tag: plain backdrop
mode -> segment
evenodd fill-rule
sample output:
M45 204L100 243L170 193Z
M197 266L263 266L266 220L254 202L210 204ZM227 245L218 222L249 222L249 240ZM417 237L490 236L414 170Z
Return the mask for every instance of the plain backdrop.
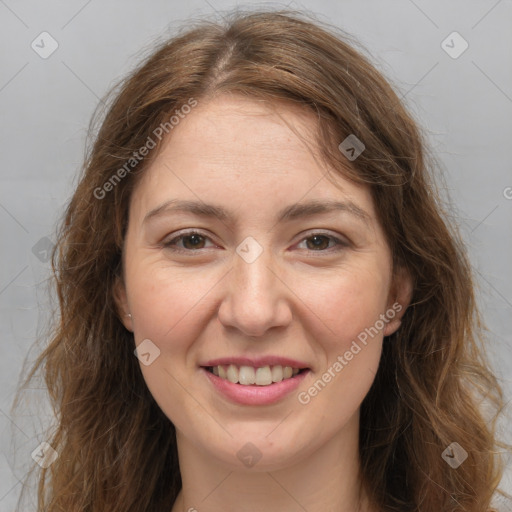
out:
M30 350L48 317L47 280L49 273L48 252L54 239L55 226L70 196L84 155L85 136L92 112L111 85L139 62L141 49L147 49L159 37L170 35L188 19L233 8L286 7L309 10L356 37L367 49L374 63L393 84L424 129L446 182L446 192L452 199L451 221L459 225L466 242L478 285L478 299L490 332L489 354L509 400L512 395L512 276L510 271L512 258L512 1L508 0L358 0L324 0L283 3L251 3L211 0L101 1L97 0L35 1L0 0L0 104L1 120L0 219L1 241L0 293L1 348L0 375L0 511L12 511L21 487L23 464L31 463L30 455L44 438L36 417L11 415L10 408L24 359L34 360L38 348ZM504 482L504 487L511 492L510 482ZM20 446L13 447L13 435Z

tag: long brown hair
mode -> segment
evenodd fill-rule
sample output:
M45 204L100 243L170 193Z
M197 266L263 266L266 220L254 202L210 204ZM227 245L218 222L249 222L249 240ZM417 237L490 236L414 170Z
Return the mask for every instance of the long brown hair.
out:
M377 212L391 248L396 269L406 268L414 280L413 300L397 332L384 340L382 358L374 383L361 406L360 447L363 481L373 503L381 511L487 512L502 475L495 425L497 414L485 418L481 404L484 400L498 411L503 407L502 391L485 358L481 323L475 302L471 270L457 231L443 220L445 213L421 132L393 90L349 36L299 12L287 11L232 12L222 23L205 19L160 45L140 66L117 86L84 163L80 179L61 224L52 262L60 313L48 345L36 361L26 381L41 369L58 419L49 443L60 454L53 464L39 473L38 510L48 512L93 512L160 511L170 509L181 487L174 427L155 402L144 381L134 350L133 336L120 322L113 296L114 279L122 273L122 251L131 191L160 147L159 126L172 136L170 118L176 110L224 92L271 102L287 101L313 112L318 120L316 140L321 157L339 174L370 187ZM351 164L337 146L351 133L364 143L366 149ZM467 451L468 459L454 471L441 454L454 441ZM141 148L148 145L149 136L157 147L139 159Z

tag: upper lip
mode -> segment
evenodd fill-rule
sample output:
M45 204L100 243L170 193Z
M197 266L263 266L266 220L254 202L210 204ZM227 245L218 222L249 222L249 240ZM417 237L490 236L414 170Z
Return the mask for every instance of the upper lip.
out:
M279 365L284 367L289 366L293 368L303 369L310 368L308 364L300 361L284 357L268 355L270 356L253 357L236 357L232 356L212 359L200 364L200 366L207 367L211 367L221 365L226 365L233 364L237 366L250 366L256 368Z

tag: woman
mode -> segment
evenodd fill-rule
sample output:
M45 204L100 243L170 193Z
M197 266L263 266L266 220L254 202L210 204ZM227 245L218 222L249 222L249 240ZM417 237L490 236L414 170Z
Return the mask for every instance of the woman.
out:
M444 221L419 130L386 81L342 35L291 11L234 14L226 26L206 21L166 42L123 82L102 123L67 212L53 260L61 313L53 338L28 377L42 366L51 397L59 413L57 430L48 443L59 455L41 471L38 510L53 511L325 511L349 512L420 511L488 511L502 474L493 417L484 416L481 400L500 409L502 393L484 357L470 268L458 236Z

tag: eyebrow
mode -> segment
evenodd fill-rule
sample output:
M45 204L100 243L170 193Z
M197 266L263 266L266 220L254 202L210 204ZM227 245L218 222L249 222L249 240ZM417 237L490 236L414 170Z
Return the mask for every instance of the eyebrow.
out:
M277 222L285 222L316 215L332 213L338 211L347 212L367 224L371 221L371 216L364 210L351 201L321 200L314 200L306 203L296 203L288 206L279 211L276 218ZM203 217L215 217L223 221L229 222L233 222L233 214L228 211L224 207L195 201L173 199L165 202L148 212L144 217L143 224L154 218L176 212L183 212L192 214Z

